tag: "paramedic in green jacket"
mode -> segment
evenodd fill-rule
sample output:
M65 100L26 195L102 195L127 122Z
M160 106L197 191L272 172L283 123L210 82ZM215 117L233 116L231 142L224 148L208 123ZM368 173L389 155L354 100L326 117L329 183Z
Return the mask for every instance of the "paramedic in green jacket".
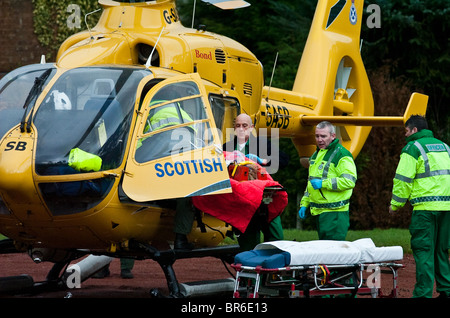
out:
M336 128L329 122L325 121L318 124L315 131L315 137L317 145L317 149L310 159L309 172L309 176L306 190L300 204L299 217L304 219L306 210L309 206L311 215L315 216L317 229L320 240L345 240L349 226L349 201L356 183L357 177L356 167L351 153L341 145L336 137Z
M403 207L408 199L413 207L410 225L411 245L416 264L416 282L412 297L423 297L428 298L432 297L434 283L436 279L436 289L442 297L450 297L450 266L448 253L450 246L450 150L448 145L433 137L432 131L428 130L426 118L414 114L405 122L405 133L407 144L402 150L393 183L392 198L389 209L391 214Z

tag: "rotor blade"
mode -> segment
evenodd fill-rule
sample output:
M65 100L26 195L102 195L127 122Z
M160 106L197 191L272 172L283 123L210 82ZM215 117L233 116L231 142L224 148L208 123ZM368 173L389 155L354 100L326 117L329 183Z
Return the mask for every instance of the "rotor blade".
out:
M335 90L339 89L337 88L345 88L343 87L342 87L341 78L342 78L341 74L344 67L344 63L343 58L339 63L338 68L336 73Z
M348 98L350 99L356 90L357 89L349 88L347 90Z
M242 0L201 0L204 2L209 3L219 8L224 10L233 9L237 9L247 7L251 4L247 2Z
M346 89L347 87L348 81L351 73L352 67L341 67L341 64L340 64L338 69L336 81L336 88L341 88Z

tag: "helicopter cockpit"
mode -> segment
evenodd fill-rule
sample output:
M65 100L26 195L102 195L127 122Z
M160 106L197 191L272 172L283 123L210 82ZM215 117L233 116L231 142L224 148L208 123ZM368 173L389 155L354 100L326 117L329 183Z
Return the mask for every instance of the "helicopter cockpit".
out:
M32 120L37 132L35 159L35 171L39 176L69 175L110 170L119 167L123 160L135 104L137 88L140 81L151 73L147 70L135 68L87 67L68 70L57 79L43 99ZM114 178L96 178L87 180L83 179L66 182L39 182L39 188L53 215L72 214L94 206L106 196L114 182Z
M223 98L216 92L208 95L198 77L193 75L180 75L165 80L150 69L135 67L89 66L65 70L56 68L54 64L41 64L8 76L0 84L0 100L6 102L0 109L1 117L2 137L11 140L9 136L14 130L18 137L28 135L26 150L33 166L32 178L52 216L75 214L93 208L106 197L126 164L123 188L128 196L136 198L136 193L144 192L144 201L166 198L166 194L185 196L203 189L212 189L216 191L229 188L229 181L220 156L220 139L216 128L217 120L222 125L227 112L225 108L235 109L237 104L233 98ZM170 187L175 177L188 182L184 176L197 179L182 189L187 193L163 192L162 181ZM23 101L9 101L21 84L27 98ZM207 101L212 103L216 111L211 112ZM134 175L132 185L128 183L129 175ZM125 152L130 140L131 144L129 152ZM207 187L210 182L215 183L215 187ZM153 187L154 182L159 184L158 188ZM15 142L4 141L7 145ZM202 178L205 173L209 178Z

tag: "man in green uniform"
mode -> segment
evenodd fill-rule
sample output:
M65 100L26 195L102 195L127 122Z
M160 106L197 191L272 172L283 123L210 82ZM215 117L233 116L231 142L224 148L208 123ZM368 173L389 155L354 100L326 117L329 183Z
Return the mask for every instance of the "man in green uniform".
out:
M309 172L309 176L306 190L300 204L299 214L300 218L305 218L306 209L309 207L312 215L316 217L316 222L318 234L320 240L345 240L349 226L349 201L353 191L357 177L356 167L351 153L341 145L336 137L336 132L335 127L330 123L325 121L318 124L315 131L315 137L317 145L317 149L310 159Z
M393 183L392 198L389 208L391 214L404 206L408 199L413 207L410 226L411 245L416 263L416 282L412 297L432 297L434 281L436 279L436 289L442 297L450 297L450 266L448 253L450 245L450 150L448 145L433 137L432 131L428 130L426 118L414 114L405 122L405 133L407 144L402 150Z
M267 167L275 169L287 166L289 160L287 155L277 149L271 149L271 142L267 139L263 137L256 137L252 134L254 127L251 117L249 115L242 113L235 118L234 126L235 134L234 139L224 144L223 149L230 152L235 150L239 151L245 155L250 159L255 161ZM278 216L269 223L261 220L257 212L248 225L245 232L239 235L238 240L241 250L250 250L260 243L260 231L264 236L264 241L284 240L284 236L280 216Z

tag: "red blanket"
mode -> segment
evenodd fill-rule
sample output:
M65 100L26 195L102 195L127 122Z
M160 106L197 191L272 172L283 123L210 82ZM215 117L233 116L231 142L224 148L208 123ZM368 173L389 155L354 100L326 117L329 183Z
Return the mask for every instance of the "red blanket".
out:
M256 180L240 182L230 178L233 193L226 194L208 195L203 196L193 197L193 203L198 209L232 225L243 233L246 229L251 219L261 204L263 197L263 192L265 187L274 186L282 186L275 181L271 180ZM282 213L288 202L288 194L284 191L277 191L273 196L273 200L268 206L268 218L269 222Z

